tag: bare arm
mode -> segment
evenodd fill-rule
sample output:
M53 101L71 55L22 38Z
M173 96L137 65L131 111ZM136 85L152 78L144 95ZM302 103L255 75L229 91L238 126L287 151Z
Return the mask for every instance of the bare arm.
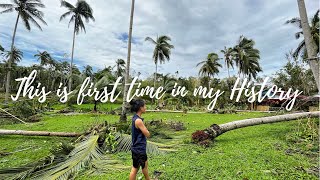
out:
M135 126L142 131L142 132L145 136L149 138L150 136L150 134L148 130L145 126L142 120L141 119L137 119L135 122Z

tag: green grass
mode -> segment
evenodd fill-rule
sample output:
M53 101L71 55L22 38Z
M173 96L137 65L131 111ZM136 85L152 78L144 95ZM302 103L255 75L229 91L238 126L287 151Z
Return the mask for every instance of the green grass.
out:
M239 129L228 132L218 137L215 141L212 147L206 149L193 144L188 144L181 146L177 146L178 152L174 152L162 155L148 155L149 159L149 173L152 174L155 170L163 172L159 179L242 179L246 178L251 179L317 179L317 177L306 173L302 168L306 169L317 165L317 161L313 158L301 154L295 153L288 155L284 152L288 149L294 146L286 140L286 135L291 132L296 128L298 121L291 121L272 124L267 124ZM15 167L37 160L48 155L50 149L63 141L72 141L72 138L44 137L1 136L0 136L0 151L11 152L19 149L23 149L31 146L31 149L15 153L11 155L0 158L0 168ZM118 121L119 116L108 115L82 114L80 115L46 115L43 121L28 125L19 124L11 125L4 125L0 126L1 129L13 129L36 130L77 132L82 132L93 124L105 121L114 122ZM171 120L184 122L187 129L184 131L174 132L168 131L170 136L179 136L186 141L190 139L192 131L203 129L214 123L218 124L243 119L269 115L262 113L244 113L234 114L192 114L170 113L148 113L144 115L146 121L161 119L169 121ZM130 168L126 171L111 171L108 173L95 176L86 176L84 175L77 179L128 179ZM119 153L111 156L122 161L124 165L131 166L131 153ZM138 176L142 176L141 171Z

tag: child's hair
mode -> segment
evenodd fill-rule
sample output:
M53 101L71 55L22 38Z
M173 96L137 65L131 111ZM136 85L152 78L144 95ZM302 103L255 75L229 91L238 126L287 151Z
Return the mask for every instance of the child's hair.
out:
M131 108L131 112L135 112L139 111L139 109L145 105L145 104L144 100L140 99L132 99L130 102Z

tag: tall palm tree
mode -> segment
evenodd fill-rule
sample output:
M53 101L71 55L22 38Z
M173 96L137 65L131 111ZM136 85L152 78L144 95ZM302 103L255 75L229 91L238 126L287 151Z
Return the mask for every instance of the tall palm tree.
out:
M52 63L53 59L50 54L46 51L40 52L39 50L37 55L36 53L34 56L35 57L37 57L37 60L40 61L40 65L43 66L47 65Z
M123 59L119 59L117 60L116 61L116 65L112 68L116 68L116 77L118 77L122 76L125 71L125 61Z
M311 35L316 44L317 51L319 54L319 38L320 40L319 31L319 10L317 10L313 17L310 19L311 21L310 25ZM302 25L301 20L299 17L296 17L286 21L286 24L292 24L296 25L299 29L299 31L295 33L295 37L296 39L300 39L303 35ZM307 56L305 41L304 39L303 39L295 50L293 54L293 55L297 57L299 54L305 59Z
M61 6L66 8L69 10L60 16L60 21L67 17L67 16L71 15L71 18L68 25L69 27L71 23L74 23L73 39L72 48L71 59L70 68L69 87L68 87L70 92L71 91L72 85L72 70L73 64L74 52L75 36L79 34L80 30L86 31L83 19L88 23L90 19L94 21L95 21L94 17L93 16L93 11L89 4L84 0L78 0L75 6L71 4L64 0L61 1Z
M229 70L231 66L233 70L234 66L233 68L233 59L234 53L233 48L229 47L230 48L224 47L224 49L220 51L224 54L224 59L226 67L227 67L228 72L228 76L230 79L230 74Z
M301 21L301 25L303 32L305 43L305 44L307 51L308 62L311 70L315 79L318 90L318 94L320 94L320 88L319 73L320 69L319 64L319 58L317 58L317 54L319 53L319 45L317 47L317 44L319 44L319 31L317 37L318 35L318 40L314 40L310 26L309 26L307 14L304 0L297 0L298 4L298 7ZM317 19L318 23L317 24L319 28L319 20L318 13L316 13L317 17L313 19Z
M161 64L164 63L166 59L168 61L170 60L171 50L172 49L175 47L168 42L172 40L171 39L169 36L163 35L162 35L155 40L149 37L147 37L146 36L145 41L148 41L155 45L155 47L153 53L153 59L156 66L154 77L154 87L156 87L157 75L157 68L159 62Z
M241 74L248 77L249 79L256 78L257 73L262 71L259 62L260 57L260 53L258 49L254 48L255 42L251 39L249 39L243 36L240 36L238 43L233 49L234 49L234 56L236 65L238 68L238 72L239 78Z
M208 79L209 79L215 75L219 73L219 68L222 67L220 63L218 61L219 59L218 54L214 53L210 53L209 55L208 53L206 60L202 61L196 65L198 66L202 65L199 71L199 75L208 77ZM210 79L208 82L208 88L210 88L210 81L211 83Z
M129 78L131 55L131 48L132 34L133 20L134 10L135 0L132 0L131 5L130 21L129 26L128 44L127 60L126 65L126 70L124 82L123 100L122 106L122 110L121 115L119 121L122 122L126 122L127 120L127 115L126 117L127 109L127 103L126 99L128 88L125 84L126 84L129 82Z
M14 29L12 38L11 49L10 51L13 52L14 50L14 45L15 37L19 19L21 18L22 19L27 30L31 30L30 22L35 25L35 26L41 30L42 30L41 26L40 25L37 21L38 20L44 24L46 25L46 23L43 19L44 13L37 8L44 8L45 6L41 2L41 0L14 0L12 4L6 4L0 3L0 8L5 8L5 10L1 12L0 13L8 13L13 11L17 11L17 16ZM7 103L9 98L10 89L11 71L11 65L13 60L13 56L9 58L8 63L8 67L6 84L5 103Z

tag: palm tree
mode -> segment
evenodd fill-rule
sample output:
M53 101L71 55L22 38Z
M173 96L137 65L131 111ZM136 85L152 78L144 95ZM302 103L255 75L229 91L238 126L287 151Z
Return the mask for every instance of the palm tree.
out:
M151 39L153 38L147 37L146 36L145 41L148 41L155 45L155 47L153 53L153 59L156 66L154 77L154 87L156 87L157 75L157 71L158 61L161 64L165 62L165 60L169 61L170 59L171 49L172 49L175 47L168 42L169 41L171 41L171 38L168 36L163 35L159 37L158 36L156 40Z
M93 11L89 4L84 0L78 0L75 6L69 3L64 0L61 1L61 6L62 6L68 9L68 11L61 15L60 20L60 21L67 17L67 16L71 15L71 18L69 22L69 27L72 22L74 22L73 40L72 47L71 59L70 68L69 87L68 87L70 92L71 91L72 85L72 72L74 53L75 36L77 33L77 36L82 29L85 33L86 31L83 19L88 23L90 19L94 21L95 20L93 16Z
M21 61L23 57L23 53L22 51L18 49L14 46L12 50L13 51L7 51L4 53L4 57L7 59L7 63L9 66L9 61L11 58L11 64L15 64Z
M233 70L234 66L233 68L233 59L234 53L233 48L229 47L229 48L224 47L224 50L221 50L221 51L224 55L225 64L227 68L228 72L228 76L230 79L230 75L229 70L231 66Z
M88 65L84 66L83 74L85 77L89 77L92 78L93 74L93 70L92 66Z
M122 122L126 122L127 120L126 111L127 103L126 99L128 88L126 85L129 81L129 77L131 54L131 49L132 31L133 22L134 8L135 0L132 0L131 7L130 19L129 28L128 43L128 47L126 67L126 72L124 82L123 100L122 106L122 110L121 115L119 121Z
M301 21L301 25L303 32L305 42L306 50L307 48L308 61L310 68L311 69L317 85L318 90L318 94L320 94L320 90L319 73L319 58L316 57L319 51L319 45L317 47L317 44L319 44L319 30L318 31L317 40L314 40L314 37L312 36L312 32L308 22L308 19L304 0L297 0L298 4L299 12ZM316 13L317 17L313 19L318 19L317 25L319 29L319 19L318 14L319 12Z
M318 118L319 116L319 111L315 111L317 112L309 112L295 113L280 115L265 117L247 119L235 121L230 122L218 125L219 124L213 124L209 127L204 130L204 131L212 141L213 140L222 134L227 132L233 130L250 126L273 123L302 119L307 117L310 118Z
M53 59L50 54L46 51L40 52L39 50L37 55L36 53L34 56L34 57L38 57L37 61L38 60L40 61L40 65L43 66L47 65L52 63Z
M311 31L311 35L317 46L317 51L319 54L319 37L320 39L319 32L319 10L317 10L315 14L311 20L310 29ZM300 39L303 34L301 19L297 17L287 20L285 24L292 24L296 25L299 29L299 31L295 33L295 37L296 39ZM296 58L299 54L305 59L307 56L305 40L303 39L295 50L293 54Z
M119 59L116 61L116 65L112 68L116 68L116 77L118 77L122 76L125 71L125 61L123 59Z
M218 61L219 59L218 54L214 53L210 53L209 55L208 53L206 60L202 61L196 65L198 66L202 65L199 71L199 75L208 77L209 80L210 78L210 77L214 77L214 75L219 73L219 67L222 67L220 63ZM210 80L208 82L208 88L210 88Z
M255 42L251 39L249 39L243 36L240 36L238 43L233 49L234 49L234 56L236 65L238 68L238 76L240 77L241 73L244 77L245 75L250 78L248 79L256 78L257 73L262 71L259 62L260 57L259 53L260 54L259 50L254 48Z
M0 12L0 14L15 11L17 11L17 16L14 29L12 38L11 49L10 51L13 52L14 50L14 42L17 28L19 19L21 17L27 30L31 30L30 22L40 29L41 30L42 30L41 26L39 24L36 20L38 20L42 22L42 23L46 25L46 23L43 19L44 13L37 8L44 8L45 6L41 2L41 0L14 0L12 4L6 4L0 3L0 7L5 9L4 11ZM8 67L6 84L5 103L9 102L8 101L10 91L11 69L11 64L13 60L13 56L8 59Z

